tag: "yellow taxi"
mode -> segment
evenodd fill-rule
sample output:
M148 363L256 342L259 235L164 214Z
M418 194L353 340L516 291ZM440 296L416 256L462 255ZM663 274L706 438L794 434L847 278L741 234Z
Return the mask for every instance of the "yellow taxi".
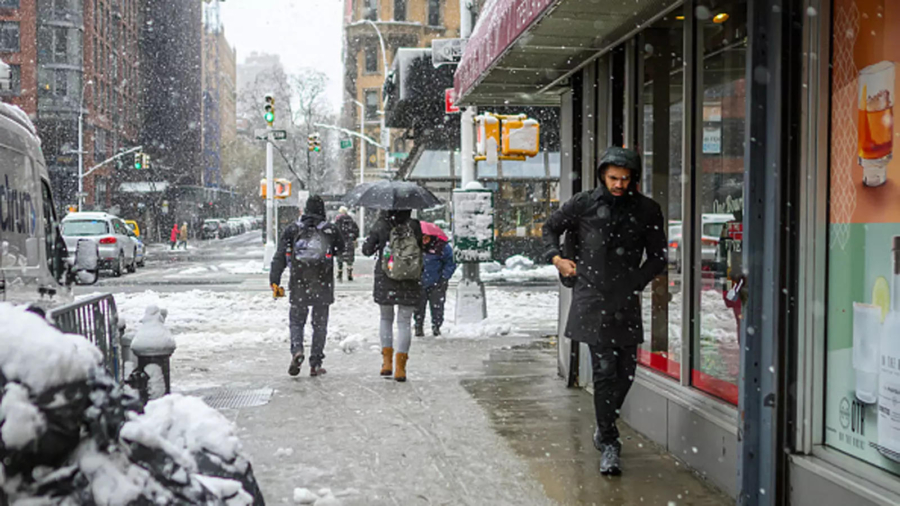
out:
M140 237L141 233L140 234L140 229L136 221L132 220L123 220L126 225L132 230L137 237Z

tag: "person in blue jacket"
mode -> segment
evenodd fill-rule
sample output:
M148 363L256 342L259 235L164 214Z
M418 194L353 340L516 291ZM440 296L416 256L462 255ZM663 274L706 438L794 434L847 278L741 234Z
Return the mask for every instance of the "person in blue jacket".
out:
M415 335L419 337L424 336L424 325L426 305L430 306L433 336L439 336L444 317L444 308L449 281L456 269L451 245L444 239L430 235L423 235L424 251L424 263L422 279L422 294L415 315Z

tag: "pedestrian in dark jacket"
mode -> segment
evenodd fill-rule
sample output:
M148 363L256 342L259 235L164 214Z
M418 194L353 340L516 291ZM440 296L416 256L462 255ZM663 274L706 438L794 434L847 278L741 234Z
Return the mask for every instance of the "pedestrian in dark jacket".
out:
M449 281L457 267L453 257L453 251L451 246L446 240L430 235L423 235L423 241L425 245L424 258L424 267L422 279L422 296L415 315L415 332L418 337L424 336L424 325L426 306L430 306L433 336L439 336L444 317L444 308Z
M634 379L637 361L637 347L643 341L641 291L667 267L666 255L667 247L662 210L656 202L638 192L641 164L639 155L633 151L611 146L601 158L597 171L597 189L576 194L545 222L543 229L546 259L554 264L562 276L576 276L565 336L590 346L593 373L595 413L597 421L593 444L602 452L601 473L619 474L621 445L615 420ZM560 235L576 236L574 259L563 258L559 251Z
M347 281L353 281L353 266L355 259L356 242L359 236L359 227L350 215L348 209L342 205L339 210L334 222L342 235L346 246L344 252L337 257L338 273L337 277L339 282L343 280L344 263L346 264L347 276Z
M333 257L344 250L344 242L341 234L333 225L327 222L324 202L321 197L314 195L308 198L302 217L298 221L291 224L281 233L277 250L273 258L270 270L270 284L276 298L284 295L284 290L279 286L283 272L290 263L290 298L291 306L289 314L291 361L288 372L292 377L298 375L304 358L304 328L311 309L313 334L310 361L310 376L318 376L326 372L322 366L327 330L329 307L334 301L334 274Z
M374 273L374 300L381 308L380 332L383 360L381 376L393 376L396 381L406 381L406 367L412 334L412 318L421 297L421 270L418 278L398 281L387 276L383 263L390 260L384 258L393 230L407 231L413 235L420 253L424 246L419 221L412 219L410 210L392 210L385 213L372 228L361 250L365 256L377 255ZM393 363L395 347L393 332L395 309L397 325L396 356L396 368Z

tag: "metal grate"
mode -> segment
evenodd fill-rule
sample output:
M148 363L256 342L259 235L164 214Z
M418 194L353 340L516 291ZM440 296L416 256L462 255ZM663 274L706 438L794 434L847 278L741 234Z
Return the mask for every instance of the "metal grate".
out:
M224 408L242 408L263 406L269 402L274 391L272 388L265 388L249 390L242 390L222 388L201 395L204 402L213 408L219 409Z

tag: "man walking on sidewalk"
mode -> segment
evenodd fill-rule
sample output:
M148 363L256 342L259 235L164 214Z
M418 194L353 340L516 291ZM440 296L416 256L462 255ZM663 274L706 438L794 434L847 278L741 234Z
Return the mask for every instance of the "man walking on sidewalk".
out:
M313 334L310 361L310 376L317 376L327 372L322 367L330 306L334 301L334 275L333 256L343 253L344 243L341 234L334 226L326 221L325 204L321 197L314 195L309 197L302 218L287 227L281 234L277 250L273 258L270 271L270 285L276 298L284 295L284 290L279 285L284 270L290 262L290 294L291 306L289 315L291 360L288 372L292 377L298 375L304 358L304 328L311 309Z
M589 345L593 371L595 413L597 422L593 444L602 453L600 469L602 474L619 474L621 445L615 421L633 381L637 363L637 347L643 341L641 291L667 267L663 212L658 204L638 191L641 169L640 157L635 151L611 146L601 158L597 171L597 189L576 194L549 218L542 228L547 260L554 264L563 277L576 276L565 336ZM572 259L563 258L559 250L560 236L566 232L566 243L575 238L575 255Z
M347 275L347 281L353 281L353 266L355 259L356 242L360 232L357 224L349 214L347 207L341 206L335 219L334 222L341 233L346 247L344 252L338 256L337 260L338 268L338 281L343 281L343 276L344 266L346 263Z

